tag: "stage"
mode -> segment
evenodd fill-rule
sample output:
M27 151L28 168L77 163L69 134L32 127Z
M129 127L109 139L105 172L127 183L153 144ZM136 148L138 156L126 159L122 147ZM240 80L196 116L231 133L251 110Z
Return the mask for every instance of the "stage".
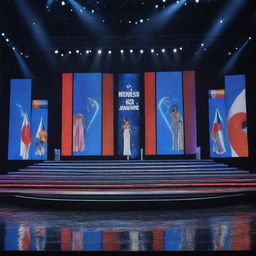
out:
M17 202L22 201L26 201L40 203L46 203L53 206L57 203L70 205L80 203L86 206L91 203L100 205L109 203L113 204L152 203L158 203L171 202L175 203L184 202L197 202L215 200L213 201L227 200L238 198L251 198L256 192L256 174L246 170L244 170L211 160L181 160L155 160L133 161L118 160L78 161L49 161L37 162L24 168L13 171L1 176L0 185L0 198L10 197Z

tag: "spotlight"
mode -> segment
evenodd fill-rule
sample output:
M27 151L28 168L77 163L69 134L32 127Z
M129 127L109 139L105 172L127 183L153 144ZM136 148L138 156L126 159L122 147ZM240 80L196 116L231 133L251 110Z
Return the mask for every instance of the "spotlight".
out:
M91 52L88 50L86 50L86 54L89 54Z
M218 22L223 23L223 19L219 19L221 20Z
M122 53L123 55L124 52L123 48L122 50L121 48L120 53Z
M57 50L55 50L54 53L57 54L60 52Z
M155 5L155 8L158 8L158 5Z
M232 53L230 52L228 52L229 57Z
M204 43L201 43L202 48L204 45Z
M72 54L72 52L70 51L67 52L70 54Z
M109 49L108 54L111 54L113 52L110 50Z
M143 23L143 19L140 19L140 23Z
M79 50L76 50L77 55L79 52Z
M165 53L166 50L164 49L162 49L162 53Z
M98 54L101 54L102 52L102 50L98 50Z
M166 0L161 0L164 2L166 2Z
M20 55L23 55L23 52L20 52Z
M134 50L130 49L130 53L133 53L133 51Z
M179 48L181 52L183 49L182 47Z
M9 42L9 40L10 39L6 38L6 42Z
M174 47L173 52L176 53L177 51L176 47L175 49Z
M66 2L65 4L65 1L62 1L61 4L63 6L65 6Z
M0 34L4 37L5 35L5 33Z
M92 13L96 12L93 10L95 9L91 10Z
M62 57L65 55L62 53L61 56Z
M199 3L199 0L195 0L196 3Z
M15 50L15 47L12 47L13 50Z
M141 48L140 53L143 54L144 52L143 48L142 50Z
M251 38L253 37L249 37L249 40L253 39Z
M151 49L151 53L154 53L155 50L153 49Z

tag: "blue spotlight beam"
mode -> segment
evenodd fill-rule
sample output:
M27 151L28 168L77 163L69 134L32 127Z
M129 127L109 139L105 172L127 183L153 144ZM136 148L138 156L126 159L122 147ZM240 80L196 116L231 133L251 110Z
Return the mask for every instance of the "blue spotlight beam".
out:
M52 4L54 0L47 0L47 2L46 6L50 7Z
M222 70L222 74L226 74L232 70L242 53L250 41L250 39L247 39L243 44L232 56L223 68Z
M208 48L211 47L216 40L221 31L225 29L227 26L237 14L242 7L244 5L245 5L246 1L240 0L229 0L220 13L212 25L210 29L207 33L202 42L205 45L203 46L205 47L200 46L199 46L197 50L197 57L200 58L206 46Z
M32 78L32 74L28 66L25 61L17 51L16 49L14 50L13 51L20 67L23 74L25 78Z
M35 38L36 41L41 49L46 55L48 58L52 59L51 53L51 49L53 48L48 36L44 28L43 27L39 17L36 14L29 5L27 1L16 0L16 4L21 15L26 23L26 24Z
M178 2L174 2L176 3L171 4L165 8L161 11L151 17L149 22L146 24L141 24L141 25L136 27L135 31L140 30L149 33L151 32L152 33L162 27L173 18L178 11L184 6L187 1L188 0L181 0Z
M69 0L70 3L74 9L77 15L82 21L84 25L94 33L97 34L102 35L102 33L106 33L107 31L106 27L100 22L99 23L99 19L96 19L88 10L84 9L82 5L80 4L75 0Z

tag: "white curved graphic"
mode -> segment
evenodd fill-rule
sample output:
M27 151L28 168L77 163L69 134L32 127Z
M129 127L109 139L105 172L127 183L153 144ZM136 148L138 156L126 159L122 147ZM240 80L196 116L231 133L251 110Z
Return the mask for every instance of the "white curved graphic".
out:
M92 108L92 111L94 111L93 115L87 127L86 132L87 133L91 127L98 113L100 107L98 103L95 99L88 97L87 96L87 100L86 104L87 108L87 112L90 112Z

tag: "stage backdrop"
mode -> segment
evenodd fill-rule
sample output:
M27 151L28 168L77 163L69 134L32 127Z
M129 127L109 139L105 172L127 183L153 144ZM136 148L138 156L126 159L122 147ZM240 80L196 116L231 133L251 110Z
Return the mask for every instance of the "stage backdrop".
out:
M63 74L62 91L62 149L61 151L63 156L85 156L114 155L114 146L113 135L114 131L113 124L113 120L114 116L113 111L113 74L91 73L68 73Z
M225 76L225 90L209 90L209 121L210 155L212 157L248 157L248 149L247 126L246 101L245 75L234 75L230 76Z
M31 91L32 83L31 79L11 79L10 90L10 104L9 127L9 135L8 158L10 160L28 160L30 155L30 147L32 142L31 131L31 126L30 122L31 118Z
M140 154L141 141L140 134L140 93L139 74L119 74L118 77L118 129L118 155L130 155L132 159L138 157ZM126 119L129 124L130 130L126 131L123 129L124 121Z
M196 112L195 89L195 75L194 71L187 71L183 72L151 72L145 73L145 155L166 155L170 154L174 155L185 154L195 154L197 137L196 130Z
M246 98L245 76L243 75L232 75L228 76L225 76L226 103L227 119L227 131L230 145L231 153L231 157L248 157L248 147L247 124Z
M209 90L209 131L210 136L209 137L210 141L209 146L210 144L210 157L230 157L230 150L229 143L227 135L226 122L226 117L225 94L225 90L221 89L222 90Z

